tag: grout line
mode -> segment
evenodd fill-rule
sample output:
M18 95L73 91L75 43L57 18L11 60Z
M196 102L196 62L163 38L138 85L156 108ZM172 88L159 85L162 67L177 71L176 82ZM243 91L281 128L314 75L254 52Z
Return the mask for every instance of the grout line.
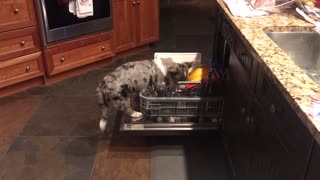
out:
M89 178L89 180L91 180L93 176L95 167L97 162L97 156L101 145L101 141L99 141L96 149L95 157L91 170Z
M4 137L8 137L6 138L12 137L11 141L8 147L5 152L4 152L2 156L0 156L0 162L5 158L11 147L13 143L16 138L16 136L1 136Z

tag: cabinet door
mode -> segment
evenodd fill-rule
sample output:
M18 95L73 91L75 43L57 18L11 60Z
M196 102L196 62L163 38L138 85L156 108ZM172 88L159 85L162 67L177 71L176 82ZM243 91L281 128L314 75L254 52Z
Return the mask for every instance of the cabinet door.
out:
M252 144L252 155L250 165L250 172L248 178L250 180L264 179L273 180L281 180L286 179L282 176L283 170L283 163L287 153L279 141L275 133L273 121L272 116L271 118L267 112L255 99L252 112L252 117L250 117L250 122L251 134L253 139Z
M286 179L295 180L299 180L304 178L307 167L308 162L312 145L313 138L312 135L307 128L301 121L294 111L290 109L288 104L278 96L274 95L274 104L271 105L275 107L272 114L276 117L275 125L277 134L281 143L287 152L288 162L285 166L287 171L285 175Z
M273 82L271 78L270 79L262 68L259 73L258 84L257 91L258 97L270 116L270 122L275 130L275 134L280 144L286 153L278 158L274 158L275 164L280 165L282 169L281 172L283 175L284 179L297 180L303 179L305 173L313 139L312 135L293 109L291 109L290 105L283 97L281 93Z
M114 28L113 36L113 40L114 44L115 52L118 52L126 50L132 48L136 46L136 10L135 11L136 6L134 5L132 0L113 0L113 30Z
M320 165L320 146L315 140L313 146L310 160L307 173L306 174L305 180L316 180L320 179L320 173L319 169Z
M138 24L138 28L137 26L138 34L138 45L142 45L155 41L159 39L159 0L137 0L136 3L137 3L138 11L138 20L137 18Z
M21 28L32 26L36 24L34 5L32 0L1 0L0 3L0 32Z

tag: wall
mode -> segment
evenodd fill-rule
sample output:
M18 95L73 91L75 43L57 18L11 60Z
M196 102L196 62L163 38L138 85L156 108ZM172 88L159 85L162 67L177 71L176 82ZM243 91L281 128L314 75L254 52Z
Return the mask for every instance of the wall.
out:
M213 39L214 30L214 26L212 20L211 20L214 14L214 1L210 0L160 0L160 37L161 41L155 44L155 51L182 52L194 52L194 51L202 53L202 59L204 64L210 64L212 59Z

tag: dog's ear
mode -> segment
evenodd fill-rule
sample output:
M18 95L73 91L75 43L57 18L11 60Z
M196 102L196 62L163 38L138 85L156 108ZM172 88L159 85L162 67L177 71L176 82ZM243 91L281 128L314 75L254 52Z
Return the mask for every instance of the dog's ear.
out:
M200 67L200 61L194 61L190 62L183 63L186 64L186 65L188 69L188 73L189 73L195 69L199 67Z

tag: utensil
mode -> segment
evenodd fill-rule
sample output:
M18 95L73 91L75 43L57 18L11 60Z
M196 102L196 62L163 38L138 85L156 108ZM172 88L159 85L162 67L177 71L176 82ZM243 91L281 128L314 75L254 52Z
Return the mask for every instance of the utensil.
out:
M295 1L299 8L304 9L306 8L304 7L302 2L299 0L295 0Z
M297 7L296 10L305 20L315 25L314 31L318 33L319 35L320 33L320 22L316 22L306 14L300 9Z
M310 6L305 5L304 6L307 10L313 14L319 19L320 19L320 15L309 7Z

